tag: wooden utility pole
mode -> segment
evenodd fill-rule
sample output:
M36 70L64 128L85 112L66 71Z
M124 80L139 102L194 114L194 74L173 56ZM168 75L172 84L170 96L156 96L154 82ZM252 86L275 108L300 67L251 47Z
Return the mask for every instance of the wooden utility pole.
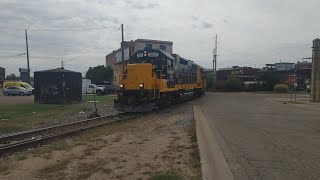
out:
M123 28L123 24L121 24L121 32L122 36L121 47L122 63L123 71L123 73L125 69L124 58L124 37Z
M28 76L28 82L26 83L30 83L30 71L29 58L28 43L27 29L25 29L25 33L26 43L26 48L27 58L27 62Z
M217 34L215 37L215 46L213 52L213 86L215 89L216 85L217 77L216 77L217 61Z

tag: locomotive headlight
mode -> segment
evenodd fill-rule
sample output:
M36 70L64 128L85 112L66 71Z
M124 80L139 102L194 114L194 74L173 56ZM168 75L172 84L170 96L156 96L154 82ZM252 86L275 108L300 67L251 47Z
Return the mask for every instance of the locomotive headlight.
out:
M140 88L143 88L144 86L143 82L142 84L141 82L139 85Z
M120 84L120 88L123 88L125 86L122 84Z

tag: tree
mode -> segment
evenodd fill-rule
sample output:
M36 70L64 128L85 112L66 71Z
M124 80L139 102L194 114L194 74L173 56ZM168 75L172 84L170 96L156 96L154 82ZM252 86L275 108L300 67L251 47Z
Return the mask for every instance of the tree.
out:
M213 74L207 74L206 78L207 76L206 83L207 89L209 89L213 88Z
M112 81L113 77L113 71L111 67L110 66L106 67L102 66L104 65L100 65L95 67L90 67L86 73L86 75L85 77L89 79L95 84L102 84L104 80L105 81Z
M233 76L229 76L226 82L226 86L227 90L232 91L240 91L242 87L242 82L240 80Z
M16 74L11 73L10 75L7 75L6 80L19 80L20 78L21 77L14 75Z

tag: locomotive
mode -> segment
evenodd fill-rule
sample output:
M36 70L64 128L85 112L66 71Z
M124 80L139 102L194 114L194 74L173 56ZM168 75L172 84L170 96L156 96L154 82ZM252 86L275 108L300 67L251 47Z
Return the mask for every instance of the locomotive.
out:
M120 79L119 89L116 91L117 97L114 101L114 105L117 110L121 112L144 112L178 103L184 99L191 97L200 96L204 94L206 85L206 77L204 69L190 60L185 59L176 54L170 54L162 50L150 49L146 48L146 49L137 51L129 58L129 62Z

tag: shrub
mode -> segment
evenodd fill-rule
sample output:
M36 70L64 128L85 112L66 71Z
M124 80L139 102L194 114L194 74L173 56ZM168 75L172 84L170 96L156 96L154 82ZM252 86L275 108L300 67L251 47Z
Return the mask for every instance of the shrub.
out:
M274 89L275 92L280 93L287 93L289 91L289 87L287 85L283 84L278 84L276 85L275 85L273 89Z
M226 87L228 91L240 91L242 87L242 82L238 79L232 76L229 76L226 82Z
M222 91L226 89L226 81L224 80L217 80L216 85L216 89L218 90L222 90Z

